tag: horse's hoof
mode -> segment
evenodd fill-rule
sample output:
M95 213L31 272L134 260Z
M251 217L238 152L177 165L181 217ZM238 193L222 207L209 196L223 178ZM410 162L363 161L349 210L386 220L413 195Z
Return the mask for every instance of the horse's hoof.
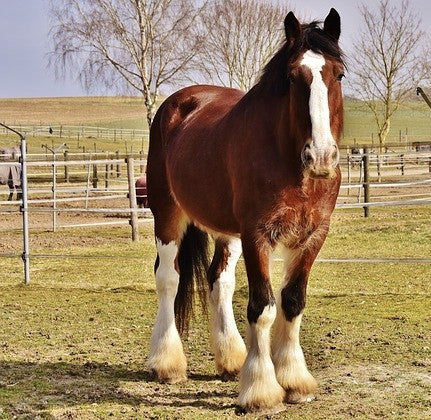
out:
M308 403L314 400L316 395L312 394L302 394L296 391L292 391L286 390L285 402L291 404L297 404Z
M221 380L224 382L235 381L238 377L239 372L230 372L227 371L220 373Z
M238 405L235 411L236 415L240 415L251 414L257 417L259 417L270 416L275 415L284 411L287 409L286 405L282 403L281 403L272 407L266 408L258 408L252 407L246 408L239 406Z
M151 377L154 381L157 381L164 384L173 384L183 382L187 380L187 376L185 373L179 372L166 372L160 371L158 372L154 369L150 371Z

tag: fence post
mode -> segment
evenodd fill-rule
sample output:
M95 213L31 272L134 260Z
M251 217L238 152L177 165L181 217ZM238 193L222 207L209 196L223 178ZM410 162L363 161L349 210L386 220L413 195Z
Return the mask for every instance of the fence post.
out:
M128 179L129 195L129 200L131 211L131 215L130 224L132 228L132 240L135 241L139 240L138 219L137 209L138 209L137 205L135 185L134 174L134 161L133 157L126 157Z
M68 165L65 165L64 168L64 178L66 183L70 182L69 181L69 169ZM64 151L64 162L67 162L69 160L68 157L68 150Z
M111 163L110 166L110 177L113 178L114 176L114 163ZM111 161L112 159L113 161L114 157L110 152L109 157Z
M117 178L120 178L121 176L121 167L120 163L117 162L116 169L116 174ZM119 152L117 149L116 154L116 159L119 160Z
M20 159L21 163L21 179L22 201L21 210L23 218L23 249L22 258L24 265L24 282L27 286L30 282L29 255L29 232L28 209L28 193L27 174L27 170L26 141L25 137L21 137L21 155Z
M369 203L370 201L370 195L369 174L369 152L368 147L364 147L363 163L364 175L363 181L364 180L363 186L364 190L364 203ZM364 206L364 217L369 217L370 211L369 206Z
M145 171L145 165L144 154L144 150L141 150L140 153L140 172L142 175Z
M87 170L87 177L86 192L85 209L88 209L88 204L90 181L90 171L91 165L89 162ZM90 153L89 159L91 162L91 155Z
M109 187L109 164L107 163L109 156L107 152L105 155L106 160L105 167L105 191L107 191Z
M98 185L98 177L97 164L93 163L93 171L92 184L94 189L97 189ZM96 158L97 160L97 155Z
M351 175L351 171L350 164L351 166L350 158L350 154L348 149L347 156L347 181L349 186L347 190L347 194L349 197L350 193L350 189Z
M52 231L56 233L56 220L57 216L56 211L56 187L57 189L56 182L56 154L54 151L53 155L52 174L53 177L52 182L52 189L53 209L53 213L52 224L53 222Z

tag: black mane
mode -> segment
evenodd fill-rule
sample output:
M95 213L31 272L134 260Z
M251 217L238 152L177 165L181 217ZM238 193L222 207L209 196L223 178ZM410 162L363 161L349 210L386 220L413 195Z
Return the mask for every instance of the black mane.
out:
M337 42L320 27L321 21L313 21L313 22L301 25L301 35L292 43L285 42L278 51L266 65L263 70L260 78L255 88L275 94L282 94L286 92L288 87L288 74L290 66L302 51L307 50L312 50L312 51L334 59L340 62L344 65L343 54Z

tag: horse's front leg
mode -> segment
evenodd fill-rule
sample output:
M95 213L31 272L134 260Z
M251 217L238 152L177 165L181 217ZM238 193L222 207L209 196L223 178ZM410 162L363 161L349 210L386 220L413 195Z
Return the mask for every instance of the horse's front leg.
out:
M299 339L300 326L306 298L306 287L311 266L317 254L318 250L312 252L285 248L284 257L284 273L280 293L277 300L277 315L274 327L274 332L272 344L272 354L278 381L286 391L286 401L292 403L310 402L313 398L317 388L317 384L314 378L308 371Z
M249 324L249 345L248 354L240 374L240 382L239 403L245 410L253 410L273 407L282 402L285 394L284 390L277 381L273 364L270 353L270 330L276 316L276 306L269 275L269 259L272 251L268 244L258 241L253 237L242 236L243 253L245 261L249 286L249 301L247 311L247 316Z

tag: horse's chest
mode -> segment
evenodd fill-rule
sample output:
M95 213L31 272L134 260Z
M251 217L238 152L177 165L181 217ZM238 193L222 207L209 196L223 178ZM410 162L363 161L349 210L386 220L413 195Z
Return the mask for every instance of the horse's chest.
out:
M326 217L325 212L317 208L312 208L305 205L292 206L284 205L278 208L276 212L267 219L263 224L263 233L272 245L283 244L289 248L297 249L298 248L307 248L312 245L323 240L326 236L329 225L329 217Z

